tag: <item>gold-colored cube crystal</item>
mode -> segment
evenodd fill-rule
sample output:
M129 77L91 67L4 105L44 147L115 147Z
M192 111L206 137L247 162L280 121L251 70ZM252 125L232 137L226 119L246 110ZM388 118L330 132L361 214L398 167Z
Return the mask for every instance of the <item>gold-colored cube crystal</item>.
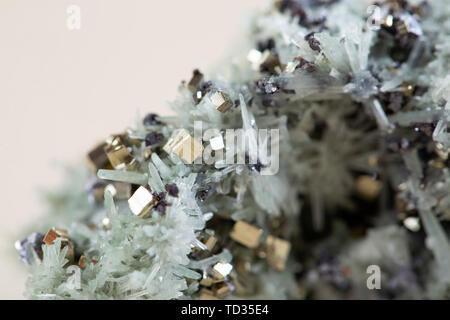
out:
M157 204L157 200L147 188L141 186L138 189L128 201L130 209L134 215L144 218L148 215L153 207Z
M65 258L69 260L68 264L73 264L75 259L75 250L74 245L72 241L69 241L66 247L68 248L67 252L66 253Z
M67 230L54 227L52 229L48 231L44 238L43 242L48 245L53 245L55 240L58 238L62 239L61 240L61 248L63 248L67 247L66 259L68 259L70 264L73 263L75 254L74 245L72 241L68 238L68 235Z
M212 277L207 276L203 278L202 279L199 284L205 287L211 287L213 285L217 283L223 282L225 280L223 279L216 279Z
M204 243L207 248L208 251L212 251L217 243L218 241L218 239L214 236L209 236L205 241Z
M197 69L193 71L193 75L191 79L188 84L188 89L194 94L197 90L198 87L203 79L203 74Z
M220 300L213 294L215 293L210 290L203 288L200 292L200 300Z
M207 287L211 287L213 285L214 281L211 277L204 277L206 278L202 278L201 282L200 280L200 285Z
M376 199L379 195L382 188L382 184L380 181L376 180L369 176L364 175L357 178L355 187L357 195L361 198L368 201L372 201Z
M215 234L214 230L209 229L205 229L204 233L202 233L198 239L204 244L206 248L205 250L210 252L213 251L213 250L218 242L218 240Z
M231 265L232 264L219 262L213 266L212 271L215 277L219 280L225 279L231 272L233 270L233 266Z
M107 145L106 143L102 143L89 152L86 157L86 161L88 165L89 168L95 173L100 169L106 168L108 166L109 162L108 158L104 150Z
M216 91L216 92L212 94L210 98L212 102L216 109L217 110L221 112L224 112L234 105L226 94L220 91Z
M116 169L121 169L131 165L135 162L135 160L128 151L127 147L122 141L121 136L116 136L111 138L107 140L107 145L104 149L109 160L112 166Z
M223 135L218 135L214 137L213 137L209 140L212 150L217 151L221 150L225 148L224 140L222 136Z
M278 57L272 54L270 50L265 50L262 55L261 60L260 69L263 71L268 71L271 73L275 73L276 69L276 68L281 66Z
M223 299L228 296L232 293L232 289L229 284L225 283L221 283L213 286L212 290L215 296L221 299Z
M130 155L125 146L120 146L115 148L107 150L107 155L110 161L112 166L116 169L124 168L129 159Z
M200 234L197 240L201 242L201 246L197 245L192 249L192 253L196 258L201 260L211 256L218 242L218 240L215 236L215 232L213 230L209 229L205 229L205 231Z
M235 225L230 233L230 237L237 242L249 248L253 249L258 247L262 233L261 229L253 226L243 221L239 221L235 223Z
M187 130L183 129L174 133L167 143L163 148L164 151L170 154L176 154L188 164L192 164L196 159L202 155L203 151L203 145L191 136Z
M278 238L269 235L265 242L267 258L268 262L272 268L278 271L283 271L291 249L291 245L288 241Z
M122 145L123 145L126 138L125 135L121 134L114 134L116 135L111 135L106 139L106 143L108 146L115 147Z
M69 240L67 230L54 227L48 231L44 238L43 242L48 245L53 245L54 241L58 238L62 239L61 240L62 245L67 244Z

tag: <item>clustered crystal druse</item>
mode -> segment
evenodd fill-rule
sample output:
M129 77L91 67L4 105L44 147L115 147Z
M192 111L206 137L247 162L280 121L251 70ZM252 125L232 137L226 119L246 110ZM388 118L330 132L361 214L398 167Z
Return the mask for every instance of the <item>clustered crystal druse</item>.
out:
M290 299L353 299L448 298L450 278L450 247L447 237L450 215L449 135L448 131L450 88L450 6L447 1L388 0L378 2L355 0L281 0L254 16L246 37L231 59L207 75L196 69L190 80L181 84L178 96L172 104L176 117L148 114L126 130L113 135L88 152L88 165L68 169L67 182L58 189L47 193L49 216L33 226L33 233L17 244L21 260L30 265L26 294L32 299L216 299L239 298ZM279 170L274 174L262 174L271 165L254 144L261 129L268 129L272 150L279 149ZM235 150L230 148L226 133L231 129L244 129L249 143ZM375 266L381 273L381 287L371 291L367 284L367 271ZM195 123L201 123L203 130L217 129L214 135L196 137ZM215 156L227 154L227 159L235 160L243 152L245 161L226 161Z

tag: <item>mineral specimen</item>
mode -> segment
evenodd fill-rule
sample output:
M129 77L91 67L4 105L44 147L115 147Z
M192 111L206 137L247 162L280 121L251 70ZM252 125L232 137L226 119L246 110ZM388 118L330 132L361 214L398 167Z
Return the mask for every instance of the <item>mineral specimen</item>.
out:
M34 299L225 299L229 298L290 299L448 299L450 290L450 244L448 240L450 215L449 124L450 78L449 74L450 7L447 0L385 0L376 2L355 0L279 0L268 10L254 18L243 48L237 50L231 65L222 64L215 76L195 70L192 79L180 86L178 96L172 104L177 115L163 118L152 113L140 119L123 134L107 139L87 155L92 172L71 171L65 186L49 194L50 214L45 224L66 227L72 238L54 228L45 238L36 233L18 244L20 258L31 266L27 286L27 296ZM64 269L74 263L81 265L81 288L74 290ZM381 270L383 286L378 290L369 289L367 270ZM77 246L76 259L66 259L70 242ZM280 167L276 173L267 174L273 159L273 153ZM210 134L198 135L198 122Z

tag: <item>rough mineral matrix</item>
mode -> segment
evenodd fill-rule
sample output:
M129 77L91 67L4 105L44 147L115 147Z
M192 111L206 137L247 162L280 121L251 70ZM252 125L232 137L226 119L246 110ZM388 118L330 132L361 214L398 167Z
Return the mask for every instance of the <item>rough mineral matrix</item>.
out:
M450 297L450 245L448 240L450 213L449 133L450 107L450 4L448 0L389 0L376 2L357 0L281 0L252 18L249 29L230 59L208 74L196 69L190 80L182 82L172 106L177 115L172 118L150 113L122 132L116 132L100 144L87 146L87 164L69 168L64 185L47 193L48 216L34 223L26 238L16 244L21 260L30 266L26 297L33 299L421 299L445 299Z

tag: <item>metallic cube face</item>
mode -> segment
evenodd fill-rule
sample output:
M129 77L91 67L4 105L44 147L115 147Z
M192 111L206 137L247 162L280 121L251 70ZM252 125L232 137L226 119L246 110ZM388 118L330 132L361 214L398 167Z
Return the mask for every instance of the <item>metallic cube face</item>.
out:
M291 246L290 242L272 236L268 236L265 242L265 244L268 263L277 271L283 271L290 252Z
M122 169L132 165L135 160L129 152L127 146L123 142L120 136L116 136L109 139L108 138L107 145L104 150L112 166L116 169Z
M280 60L269 51L271 50L267 50L263 52L260 62L260 69L262 69L268 71L273 74L274 73L275 73L277 67L281 67Z
M230 274L233 269L233 267L231 264L227 263L223 263L219 262L213 267L212 271L218 280L219 279L224 279Z
M149 190L143 187L139 187L138 189L128 201L130 209L134 215L144 218L147 217L153 207L157 204L157 200L155 198Z
M221 112L225 112L233 106L233 102L231 102L230 98L224 93L220 91L217 91L211 95L211 101L216 109Z
M213 104L218 111L223 112L227 111L233 104L229 98L226 94L220 91L217 91L211 95L210 99Z
M259 246L260 242L260 239L262 235L262 230L247 223L243 221L238 221L234 226L230 234L230 237L237 242L249 248L253 249Z
M53 245L55 239L56 240L57 238L61 238L61 240L62 244L67 243L69 240L67 230L54 227L52 229L48 231L44 238L43 242L48 245Z
M191 79L188 84L188 88L193 94L196 93L198 87L202 81L203 79L203 74L198 70L194 70L193 75Z
M211 147L212 150L217 151L225 149L224 140L222 136L223 135L219 135L214 137L209 140Z
M61 240L61 247L63 248L67 247L66 258L67 259L68 259L70 264L72 264L74 260L75 252L75 250L73 242L69 239L68 235L67 230L54 227L48 231L44 238L43 242L48 245L53 245L55 240L58 238L62 239Z
M175 154L185 161L186 163L191 164L199 157L203 154L203 145L192 137L187 130L183 129L173 134L167 143L163 148L163 150L170 154Z
M86 159L87 164L90 169L95 173L100 169L106 168L109 164L109 161L107 156L104 150L107 145L106 143L103 143L98 145L87 154Z

